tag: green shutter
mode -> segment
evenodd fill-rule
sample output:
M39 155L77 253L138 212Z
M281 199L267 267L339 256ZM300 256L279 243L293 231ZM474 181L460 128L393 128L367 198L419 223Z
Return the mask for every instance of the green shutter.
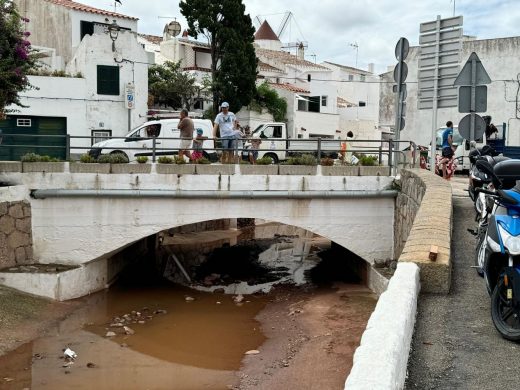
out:
M119 66L111 66L97 65L97 93L100 95L120 95Z

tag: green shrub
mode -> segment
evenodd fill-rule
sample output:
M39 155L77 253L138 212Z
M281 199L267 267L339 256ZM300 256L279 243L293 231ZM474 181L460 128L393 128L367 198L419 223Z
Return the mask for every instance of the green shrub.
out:
M198 164L211 164L211 163L208 159L203 157L203 158L198 159L196 162Z
M333 159L329 157L326 157L321 159L320 164L323 166L333 166L334 164L334 159Z
M157 161L161 164L172 164L174 161L172 157L166 156L160 156Z
M377 156L369 155L360 155L358 156L357 156L359 160L359 165L366 166L374 166L379 165L378 162L378 158Z
M59 162L60 160L54 157L51 157L47 155L39 155L35 153L27 153L22 156L21 159L22 162Z
M178 156L175 156L174 159L174 163L179 165L186 164L186 162L183 156L182 157Z
M259 165L271 165L273 163L273 159L272 158L268 156L265 156L261 158L256 160L256 164Z
M129 163L129 160L127 156L121 153L112 153L114 154L110 154L110 162L114 164L122 164Z
M105 154L101 155L100 155L97 160L98 163L111 163L111 155Z
M313 166L317 165L317 159L313 156L308 154L304 154L304 155L293 157L288 158L285 162L284 165L302 165Z
M143 164L148 162L148 157L146 156L138 156L136 159L138 163Z
M82 156L81 154L80 161L82 163L95 163L98 161L95 158L87 154L83 154Z

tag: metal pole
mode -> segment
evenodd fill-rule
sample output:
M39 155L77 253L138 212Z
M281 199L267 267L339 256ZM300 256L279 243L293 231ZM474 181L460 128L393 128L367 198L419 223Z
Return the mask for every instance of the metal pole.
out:
M319 165L319 161L321 158L321 147L322 149L321 142L322 141L321 137L318 137L317 150L317 155L318 163Z
M129 133L132 129L131 124L131 109L128 109L128 131Z
M436 24L436 34L435 55L434 82L433 90L432 125L432 134L431 143L430 170L435 173L436 142L437 124L438 95L438 88L439 66L439 56L440 26L440 22L441 18L438 14Z
M388 164L391 169L393 166L393 141L391 138L389 141L389 157Z
M471 62L471 82L470 113L471 117L470 126L470 141L475 140L475 122L476 100L476 75L477 65L474 59Z
M156 138L155 134L152 138L152 162L155 163L156 161Z
M66 136L66 161L69 161L70 159L71 141L70 135L68 133Z

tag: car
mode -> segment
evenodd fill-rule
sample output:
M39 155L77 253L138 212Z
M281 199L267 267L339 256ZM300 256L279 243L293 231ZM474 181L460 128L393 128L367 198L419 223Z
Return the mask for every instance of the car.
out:
M114 138L99 142L93 145L89 151L90 156L97 158L102 154L110 154L121 153L128 157L129 161L134 161L140 156L146 156L151 157L153 154L154 137L156 147L155 156L178 154L180 147L180 131L177 127L180 119L164 119L149 121L141 125L130 132L123 138ZM213 127L211 121L206 119L193 119L194 125L194 132L192 138L196 138L196 130L202 129L204 137L208 138L204 143L203 148L208 149L203 152L204 157L211 161L217 161L217 154L214 148L214 143L212 135Z

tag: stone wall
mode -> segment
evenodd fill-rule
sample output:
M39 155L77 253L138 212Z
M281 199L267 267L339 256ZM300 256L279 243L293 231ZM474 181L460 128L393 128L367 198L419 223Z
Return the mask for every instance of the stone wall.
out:
M25 201L15 201L11 202L0 202L0 268L10 267L19 264L26 264L31 262L33 258L31 221L31 207L29 202Z
M407 240L415 218L421 204L422 199L426 190L426 187L422 179L411 171L401 170L400 183L401 189L396 200L395 220L394 229L394 259L398 259L402 252Z

